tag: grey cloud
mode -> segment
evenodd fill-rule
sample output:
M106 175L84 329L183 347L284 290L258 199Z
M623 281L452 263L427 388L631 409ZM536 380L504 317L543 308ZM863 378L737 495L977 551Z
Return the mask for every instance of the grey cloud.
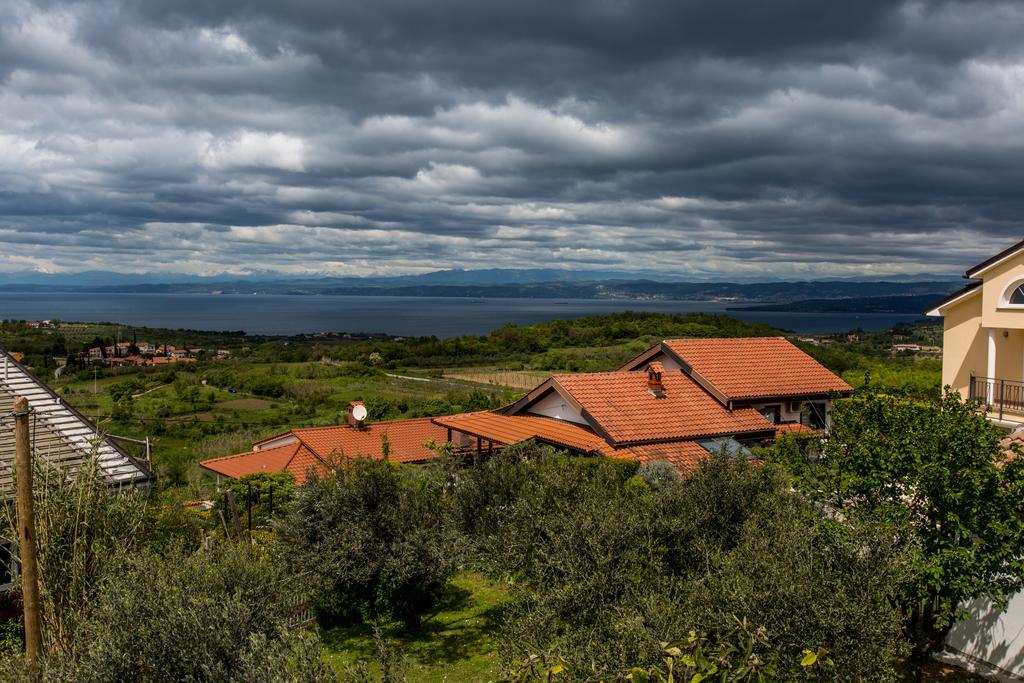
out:
M0 237L6 245L0 268L167 270L211 273L263 269L317 272L421 271L445 267L534 266L650 268L707 275L817 276L931 272L951 273L1020 236L1024 141L1024 6L1000 2L628 1L482 3L469 0L330 2L152 1L14 2L0 7Z

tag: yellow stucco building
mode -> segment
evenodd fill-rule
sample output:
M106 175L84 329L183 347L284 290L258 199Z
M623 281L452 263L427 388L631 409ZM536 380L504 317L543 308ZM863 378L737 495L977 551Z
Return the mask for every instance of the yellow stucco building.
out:
M927 315L944 317L942 384L959 392L963 397L981 400L989 404L991 418L1009 428L1024 424L1024 240L966 271L965 278L971 280L970 284L935 305Z

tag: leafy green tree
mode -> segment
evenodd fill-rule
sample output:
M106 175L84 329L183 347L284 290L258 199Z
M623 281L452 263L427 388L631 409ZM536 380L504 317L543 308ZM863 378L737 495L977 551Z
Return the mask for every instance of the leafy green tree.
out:
M111 418L118 421L126 421L131 419L134 414L134 404L130 396L126 396L116 401L113 405L111 411Z
M409 630L419 630L422 615L436 603L459 562L458 539L446 523L444 488L439 481L424 476L412 469L382 461L359 459L343 462L331 478L313 480L298 489L287 516L277 526L285 556L295 571L308 573L322 589L319 604L324 618L344 618L359 615L367 619L394 618L403 621Z
M800 486L845 512L869 512L895 524L917 548L912 574L906 586L903 601L915 653L921 656L940 645L946 632L957 617L958 603L983 596L998 601L1024 587L1024 508L1024 458L1003 454L1000 444L1001 434L975 405L963 401L953 392L932 400L908 400L868 390L835 406L832 430L820 460L800 465Z

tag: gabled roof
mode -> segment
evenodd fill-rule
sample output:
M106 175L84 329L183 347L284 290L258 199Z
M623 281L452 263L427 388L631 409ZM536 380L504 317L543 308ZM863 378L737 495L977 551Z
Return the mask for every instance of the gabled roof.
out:
M662 342L663 349L680 361L684 372L693 374L710 385L708 389L716 394L720 393L728 402L767 398L825 395L832 393L853 391L851 386L783 337L754 337L744 338L673 339Z
M32 412L30 418L33 434L33 455L56 466L73 470L95 453L101 472L112 487L146 485L155 478L146 465L134 458L100 433L90 421L70 406L7 352L0 349L0 415L10 415L16 396L27 398ZM0 423L0 494L13 489L14 435L12 423L7 419Z
M448 430L435 424L429 417L366 424L363 429L354 429L346 425L338 425L294 429L265 439L255 444L258 450L207 460L199 463L201 467L221 475L236 478L256 473L290 471L299 484L305 482L309 468L327 470L342 458L364 457L382 460L385 435L389 446L388 459L394 462L418 462L436 457L436 452L425 446L429 442L446 443Z
M612 449L605 440L588 428L574 423L547 417L531 415L505 415L493 412L477 412L465 414L434 418L434 422L438 425L503 445L508 445L532 439L586 454L608 454Z
M973 279L990 268L1024 250L1024 239L992 257L968 269L964 277Z
M307 478L310 470L326 470L325 464L298 440L284 445L259 451L253 451L202 461L200 466L217 474L234 478L265 472L277 472L288 471L293 475L297 483L301 485Z
M928 316L942 316L940 309L964 299L971 295L981 292L982 281L978 281L971 283L934 304L930 309L923 313Z
M354 429L346 425L294 429L290 431L314 453L325 460L340 456L351 457L363 456L374 458L383 458L383 445L385 436L389 445L389 459L396 462L414 462L429 459L436 456L436 452L426 447L427 442L446 443L448 431L433 423L432 418L415 418L365 424L364 429Z
M727 435L773 431L773 426L758 412L749 406L729 410L688 376L682 373L667 372L661 377L665 396L659 397L648 390L648 374L642 371L558 375L552 378L557 387L564 389L583 409L584 415L595 429L616 446L635 443L689 439L705 436Z

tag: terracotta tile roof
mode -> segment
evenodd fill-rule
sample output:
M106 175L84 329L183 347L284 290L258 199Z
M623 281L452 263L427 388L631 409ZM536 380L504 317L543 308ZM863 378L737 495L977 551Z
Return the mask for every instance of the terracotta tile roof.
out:
M432 440L443 444L447 439L447 430L432 423L430 417L367 424L365 430L354 430L347 426L338 425L296 429L267 438L257 444L266 444L285 439L284 444L201 462L199 466L222 475L237 478L259 472L291 471L299 485L304 482L310 468L327 470L333 462L342 457L366 457L378 459L383 457L383 436L387 435L390 448L389 459L394 462L416 462L435 457L436 453L423 445Z
M259 451L252 451L199 462L200 466L215 473L237 479L244 476L264 472L290 471L299 485L306 480L310 469L325 469L325 464L300 442L296 441L284 445Z
M664 441L690 439L703 436L730 435L774 430L772 424L753 408L743 407L730 411L688 376L680 372L665 372L662 377L664 396L659 398L648 390L648 374L644 371L555 375L554 380L574 398L594 421L598 430L603 430L616 445L652 441Z
M416 418L366 424L365 429L357 430L341 425L324 427L300 428L290 431L296 436L315 454L326 460L339 456L352 457L362 456L374 458L383 458L382 444L385 434L390 446L389 459L395 462L416 462L436 457L436 453L424 445L429 442L445 443L447 439L447 430L434 424L431 418Z
M687 477L693 474L698 468L703 460L711 454L695 441L680 441L671 443L653 444L617 449L611 453L611 457L637 460L642 463L654 461L666 461L683 477Z
M610 453L612 449L605 440L586 427L570 422L553 418L529 415L504 415L492 412L478 412L437 418L433 421L444 428L450 427L455 430L501 444L508 445L531 439L535 439L554 445L589 454Z
M780 422L775 425L776 434L776 438L786 433L794 433L804 435L817 435L821 432L798 422Z
M700 375L731 400L810 395L851 391L852 387L783 337L761 337L755 338L676 339L663 342L664 346L691 366Z
M1024 453L1024 431L1012 432L1000 441L1000 446L1003 456L1009 459L1015 459L1020 456L1020 453Z

